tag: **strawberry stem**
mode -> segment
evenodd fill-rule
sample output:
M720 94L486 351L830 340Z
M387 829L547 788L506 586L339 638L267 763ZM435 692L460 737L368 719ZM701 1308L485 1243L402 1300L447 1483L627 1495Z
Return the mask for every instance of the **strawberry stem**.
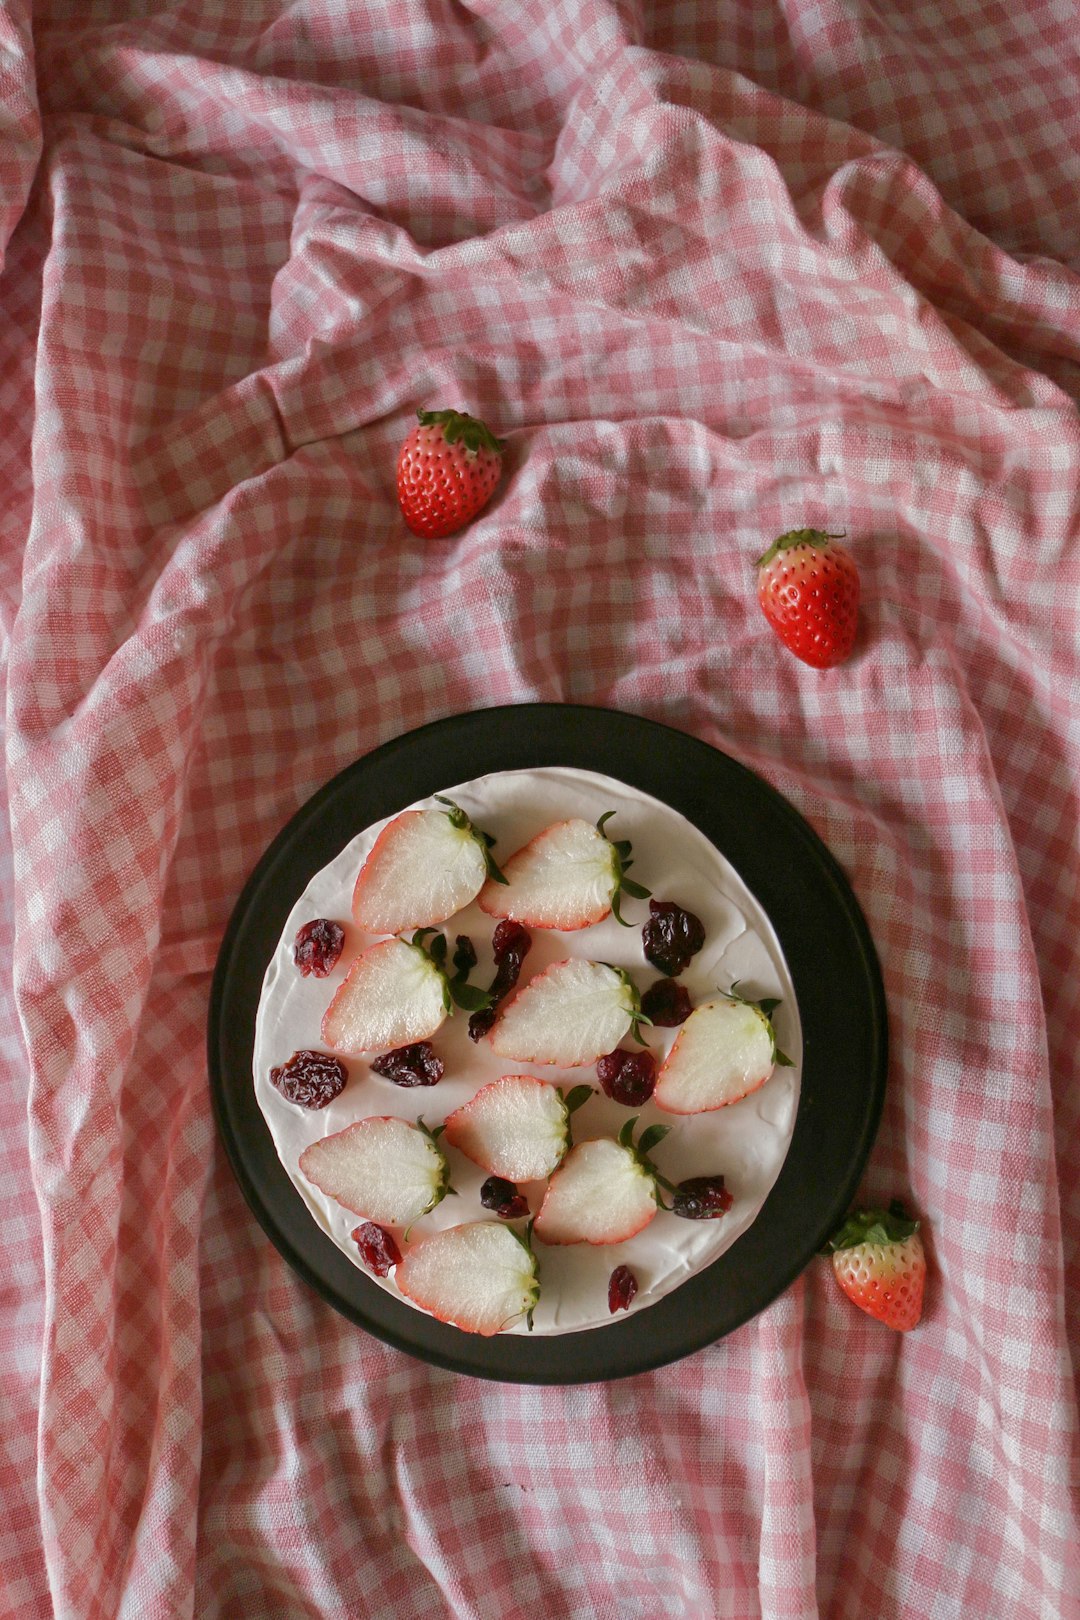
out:
M421 426L441 426L446 443L452 445L460 440L468 451L474 454L483 448L500 455L505 446L505 441L499 440L481 420L464 411L448 408L437 411L418 411L417 416Z
M739 981L734 981L728 992L722 992L728 1000L752 1009L762 1018L771 1042L771 1060L777 1066L794 1067L794 1062L778 1046L774 1027L770 1016L781 1003L780 998L766 998L756 1001L743 996L738 991Z
M784 551L799 546L808 546L818 549L824 549L831 541L844 539L847 533L843 531L834 534L829 532L811 528L788 531L777 538L763 555L758 558L755 566L759 569L766 566Z
M920 1221L908 1217L902 1201L894 1200L887 1209L851 1210L842 1224L820 1251L823 1255L869 1243L885 1245L904 1242L920 1228Z
M620 905L623 893L639 899L651 898L651 891L635 881L627 879L625 875L633 863L631 857L632 845L629 840L609 841L611 845L615 884L611 902L612 913L619 924L625 927L635 926L622 917ZM609 811L602 814L596 823L596 830L606 838L605 823L615 815L616 811Z

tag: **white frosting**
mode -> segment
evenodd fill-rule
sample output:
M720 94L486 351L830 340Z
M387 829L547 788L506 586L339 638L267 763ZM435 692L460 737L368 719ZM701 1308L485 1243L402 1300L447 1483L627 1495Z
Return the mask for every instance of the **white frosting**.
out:
M494 774L442 790L497 840L493 855L502 861L550 823L576 815L594 821L608 809L617 813L605 827L611 838L633 841L633 876L659 899L675 900L701 917L707 942L681 978L695 1004L740 980L743 994L781 998L774 1019L779 1046L794 1060L743 1101L708 1114L680 1118L645 1104L638 1129L659 1121L673 1128L653 1154L658 1169L672 1184L697 1175L723 1173L735 1202L718 1221L691 1222L663 1211L638 1235L620 1245L548 1247L534 1238L542 1290L534 1321L535 1334L559 1334L598 1327L614 1320L607 1307L607 1282L616 1265L628 1264L640 1284L632 1313L661 1298L723 1253L752 1224L779 1173L795 1124L803 1045L793 987L778 941L763 911L730 864L688 820L663 803L606 776L566 767ZM326 1049L320 1038L321 1016L357 952L374 941L351 924L351 896L357 873L386 821L361 831L311 882L292 910L264 979L257 1021L253 1063L256 1094L282 1163L317 1223L367 1276L350 1235L358 1219L310 1186L296 1166L306 1145L368 1115L395 1115L434 1127L488 1082L507 1072L532 1073L564 1088L596 1079L594 1067L564 1070L545 1065L510 1064L467 1036L468 1015L457 1012L432 1039L446 1072L436 1087L404 1089L372 1073L367 1059L345 1058L350 1078L342 1094L324 1110L308 1111L288 1103L268 1081L269 1070L303 1047ZM533 943L518 987L551 962L575 955L627 968L642 991L659 975L644 958L641 931L649 902L623 898L622 913L635 926L623 928L611 917L579 932L532 931ZM456 1192L413 1227L411 1242L421 1241L425 1233L487 1216L477 1196L487 1173L445 1144ZM303 978L293 962L293 942L300 925L322 915L347 927L341 962L327 979ZM495 923L472 904L443 925L451 945L457 933L470 935L481 959L469 980L483 987L494 973L490 944ZM575 1141L616 1134L631 1114L598 1092L572 1119ZM678 1029L643 1031L659 1060L671 1047ZM544 1193L540 1182L524 1186L534 1214ZM403 1300L391 1278L372 1280ZM436 805L433 797L403 809ZM505 1331L527 1332L523 1321Z

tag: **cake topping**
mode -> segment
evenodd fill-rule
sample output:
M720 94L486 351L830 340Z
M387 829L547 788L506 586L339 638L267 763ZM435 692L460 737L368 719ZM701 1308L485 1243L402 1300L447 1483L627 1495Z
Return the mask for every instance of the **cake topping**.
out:
M326 977L335 967L341 955L345 938L345 932L341 925L330 919L316 918L303 925L297 933L294 943L294 961L302 976Z

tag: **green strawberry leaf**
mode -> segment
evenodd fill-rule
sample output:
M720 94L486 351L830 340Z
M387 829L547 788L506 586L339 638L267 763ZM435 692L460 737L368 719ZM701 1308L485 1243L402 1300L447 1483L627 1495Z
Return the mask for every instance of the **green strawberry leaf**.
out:
M645 1157L669 1134L672 1127L665 1124L653 1124L643 1132L637 1144L637 1150L640 1155Z
M505 447L505 441L498 439L482 421L465 411L449 408L436 411L417 410L418 422L423 426L441 426L445 442L452 445L460 440L468 451L475 453L484 448L500 454Z
M820 1252L825 1255L867 1243L886 1245L905 1242L920 1228L920 1221L908 1217L902 1203L894 1200L888 1210L876 1209L852 1211L834 1234L827 1241Z
M491 1006L494 999L490 991L484 990L477 986L470 985L459 979L448 980L447 988L452 1001L458 1008L471 1013L485 1010Z
M765 567L784 551L799 546L807 546L817 549L825 549L834 540L843 540L847 533L843 531L834 534L829 532L811 528L789 530L780 536L757 561L755 565L758 569Z
M432 962L442 971L446 961L448 948L447 941L444 935L439 932L432 940L428 950L428 954Z
M574 1113L595 1095L594 1088L586 1082L572 1088L563 1098L568 1117Z
M639 1116L633 1116L624 1123L617 1138L619 1145L625 1148L633 1149L633 1135Z
M652 892L638 883L628 880L625 875L631 864L632 843L628 840L608 841L611 845L614 885L611 902L612 913L619 924L625 927L635 926L622 916L621 897L625 894L637 899L649 899ZM605 823L615 815L615 811L604 812L595 825L597 830L606 837L604 831Z

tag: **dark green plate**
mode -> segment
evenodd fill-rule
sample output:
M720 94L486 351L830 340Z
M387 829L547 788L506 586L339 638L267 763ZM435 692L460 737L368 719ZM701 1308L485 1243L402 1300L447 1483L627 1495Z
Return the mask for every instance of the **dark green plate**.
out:
M337 1310L397 1348L452 1370L499 1380L540 1384L589 1382L637 1374L692 1353L732 1331L775 1299L805 1267L849 1207L873 1141L883 1101L887 1055L886 1009L880 970L869 931L845 876L820 839L784 798L748 769L698 739L628 714L586 707L540 704L498 708L447 718L390 741L341 772L299 811L267 850L240 896L222 943L212 988L209 1019L209 1068L216 1117L232 1167L257 1221L289 1264ZM719 1258L664 1299L599 1329L531 1340L514 1334L483 1339L439 1323L376 1287L317 1227L282 1166L255 1099L252 1072L254 1030L263 977L292 907L309 882L361 829L454 782L495 771L562 765L600 771L656 797L683 814L730 860L772 921L794 982L804 1041L801 1093L793 1138L779 1178L752 1226Z

